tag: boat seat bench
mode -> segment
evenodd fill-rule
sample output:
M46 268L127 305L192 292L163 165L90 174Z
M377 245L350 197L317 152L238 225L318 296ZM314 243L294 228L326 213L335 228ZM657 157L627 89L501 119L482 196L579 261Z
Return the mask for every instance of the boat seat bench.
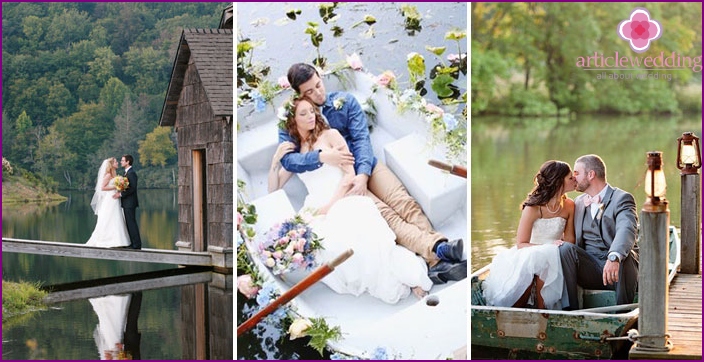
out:
M387 166L392 170L406 188L410 195L414 197L434 227L438 228L466 204L467 183L466 179L447 173L427 164L429 159L444 160L444 156L436 150L430 150L427 145L427 140L423 139L415 132L386 145L383 149Z

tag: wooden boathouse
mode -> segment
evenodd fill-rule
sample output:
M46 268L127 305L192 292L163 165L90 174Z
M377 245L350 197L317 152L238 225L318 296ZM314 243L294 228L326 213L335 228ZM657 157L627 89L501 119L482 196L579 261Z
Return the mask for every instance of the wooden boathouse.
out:
M224 10L219 29L184 29L181 35L159 124L163 126L174 126L177 133L179 175L178 179L179 229L180 240L176 243L180 251L207 252L212 255L213 267L231 270L233 266L233 70L233 35L232 6Z

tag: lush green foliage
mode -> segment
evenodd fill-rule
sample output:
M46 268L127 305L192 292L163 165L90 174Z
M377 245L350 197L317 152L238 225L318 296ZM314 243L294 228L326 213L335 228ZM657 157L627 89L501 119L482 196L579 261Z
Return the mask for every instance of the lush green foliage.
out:
M231 3L3 3L3 67L2 71L3 81L3 156L19 166L39 174L43 178L53 178L66 188L86 188L93 184L97 167L103 158L131 153L139 167L155 164L159 167L174 166L176 159L165 149L149 154L149 159L141 160L139 145L158 125L173 60L183 28L214 28L218 26L222 12Z
M662 23L663 33L642 56L658 56L662 51L667 58L673 51L683 56L694 57L701 56L701 5L686 3L561 3L473 3L471 13L472 38L471 61L471 98L473 114L502 114L526 116L547 115L568 112L602 112L628 114L647 113L678 113L682 111L701 112L701 73L688 69L659 71L671 75L672 80L614 80L597 78L597 72L580 69L575 65L578 57L592 56L596 52L612 56L616 52L630 56L638 55L631 51L627 42L619 38L616 28L620 21L626 20L635 6L646 6L652 18ZM606 73L634 75L634 71L617 70ZM699 89L698 94L691 95L691 85Z
M18 283L2 281L2 294L3 322L8 319L20 314L24 314L33 310L45 309L46 308L42 300L47 294L47 292L40 290L37 284L28 283L24 282Z

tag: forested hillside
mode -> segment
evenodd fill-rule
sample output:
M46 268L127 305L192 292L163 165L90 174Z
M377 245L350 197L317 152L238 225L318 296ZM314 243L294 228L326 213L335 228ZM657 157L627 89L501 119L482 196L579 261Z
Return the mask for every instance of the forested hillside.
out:
M134 155L136 167L140 170L140 187L169 187L175 177L176 159L175 134L171 128L157 127L180 35L183 28L217 28L223 11L230 3L2 3L2 153L5 158L24 169L30 170L47 182L59 188L83 189L92 188L102 159L120 156L127 153Z

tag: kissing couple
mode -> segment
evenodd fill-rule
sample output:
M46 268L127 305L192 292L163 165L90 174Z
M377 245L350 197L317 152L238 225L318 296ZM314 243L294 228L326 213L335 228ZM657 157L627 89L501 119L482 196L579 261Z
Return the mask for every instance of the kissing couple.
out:
M606 176L606 166L600 155L590 154L576 158L573 172L567 163L555 160L546 161L534 178L534 187L521 206L522 211L516 238L516 246L497 254L490 265L490 274L482 283L483 295L488 305L511 307L522 307L531 306L541 309L554 309L573 310L580 309L578 286L587 289L615 291L617 305L633 303L637 292L638 270L638 256L636 243L637 227L636 201L631 194L608 184ZM575 190L583 193L573 200L564 194Z
M317 70L309 64L297 63L288 69L288 80L296 94L280 108L282 123L279 129L279 145L273 157L268 177L268 191L273 192L281 188L296 172L308 191L302 210L309 209L315 210L310 226L322 240L324 248L318 254L318 262L324 263L351 247L355 254L321 281L336 292L357 295L367 293L385 302L393 304L413 293L421 299L434 285L467 278L467 267L462 239L450 240L435 230L418 204L388 167L377 160L373 153L366 116L357 100L351 94L344 92L332 92L328 94Z
M91 206L98 219L94 230L90 238L85 245L90 246L109 248L122 248L141 249L142 244L138 226L136 220L136 209L139 205L137 193L138 187L138 177L132 166L134 161L132 155L126 154L120 159L120 166L125 169L123 177L117 175L118 161L113 157L103 160L98 173L94 194L91 202Z

